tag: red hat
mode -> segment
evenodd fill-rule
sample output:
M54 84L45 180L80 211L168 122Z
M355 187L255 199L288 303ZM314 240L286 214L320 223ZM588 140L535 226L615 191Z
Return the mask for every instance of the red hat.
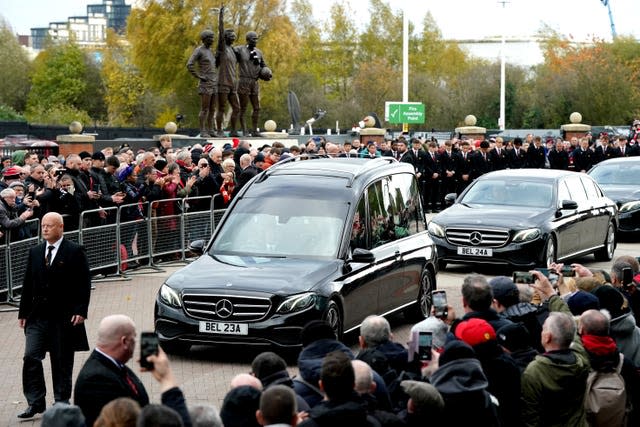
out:
M8 178L14 176L19 176L21 173L21 169L15 166L13 166L3 170L2 175L6 178Z
M466 343L473 347L480 344L493 340L496 340L496 333L492 326L485 320L477 318L473 318L460 322L455 329L455 336Z
M233 138L233 140L232 138L233 148L237 148L240 142L241 141L237 138Z

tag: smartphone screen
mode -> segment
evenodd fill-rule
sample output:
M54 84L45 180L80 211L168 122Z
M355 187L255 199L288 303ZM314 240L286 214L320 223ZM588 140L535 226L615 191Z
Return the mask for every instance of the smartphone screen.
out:
M157 334L153 332L141 332L140 349L140 366L144 368L149 370L153 370L153 364L148 362L146 359L149 356L153 354L157 355L158 353L159 342Z
M443 289L439 291L432 291L432 300L434 308L434 313L436 317L446 317L448 314L448 306L446 293Z
M544 276L549 277L550 271L548 268L535 268L535 270L541 272Z
M418 352L419 360L423 361L427 361L431 360L432 336L432 332L424 332L420 331L418 337Z
M573 269L571 266L564 266L561 271L564 278L565 277L572 277L576 274L575 273Z
M513 275L513 282L517 284L517 283L528 284L533 284L534 282L534 278L532 274L528 272L514 272Z
M633 281L633 270L627 267L622 269L622 284L625 285L630 285Z

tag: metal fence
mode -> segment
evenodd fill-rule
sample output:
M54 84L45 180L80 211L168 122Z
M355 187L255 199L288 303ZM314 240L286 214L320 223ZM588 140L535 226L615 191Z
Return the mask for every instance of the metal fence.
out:
M192 241L209 238L224 213L224 209L214 210L214 202L217 195L176 199L164 199L151 202L139 203L82 212L79 222L79 229L64 232L64 237L84 246L94 280L114 278L122 279L129 275L159 270L159 266L168 262L184 262L189 254L188 247ZM30 249L41 242L40 221L36 219L27 222L21 230L27 230L30 237L15 241L15 234L7 230L4 243L0 247L0 304L18 304ZM132 212L137 212L138 218L130 220Z

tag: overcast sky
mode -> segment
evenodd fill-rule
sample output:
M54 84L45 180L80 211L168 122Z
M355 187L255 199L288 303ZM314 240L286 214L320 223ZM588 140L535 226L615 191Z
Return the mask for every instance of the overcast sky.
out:
M571 35L580 41L595 36L609 40L611 33L607 9L600 0L511 0L504 8L495 0L391 0L394 9L400 9L405 3L411 20L419 25L427 11L431 12L445 38L458 39L472 39L500 35L503 29L508 37L514 37L534 35L544 22L564 34ZM30 34L30 27L46 27L50 21L65 21L69 16L86 15L86 4L103 2L100 0L0 0L0 13L18 34ZM609 0L618 35L631 35L640 39L640 0ZM369 16L369 0L347 0L353 13L354 20L361 25ZM319 19L325 19L334 0L311 0L314 10L314 15ZM135 0L127 0L131 5Z

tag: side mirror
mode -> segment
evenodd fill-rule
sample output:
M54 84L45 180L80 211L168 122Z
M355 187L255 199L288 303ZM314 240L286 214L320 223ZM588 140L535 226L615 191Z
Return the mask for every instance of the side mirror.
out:
M375 261L375 257L373 253L368 250L360 248L356 248L353 252L351 259L352 262L363 263L371 263Z
M561 207L561 209L566 210L574 210L578 208L578 203L572 200L562 200Z
M445 203L445 204L449 206L454 204L456 200L457 196L457 194L455 193L450 193L446 195L444 199Z
M202 255L204 251L204 248L206 244L205 240L200 239L190 242L188 246L188 250L198 255Z

